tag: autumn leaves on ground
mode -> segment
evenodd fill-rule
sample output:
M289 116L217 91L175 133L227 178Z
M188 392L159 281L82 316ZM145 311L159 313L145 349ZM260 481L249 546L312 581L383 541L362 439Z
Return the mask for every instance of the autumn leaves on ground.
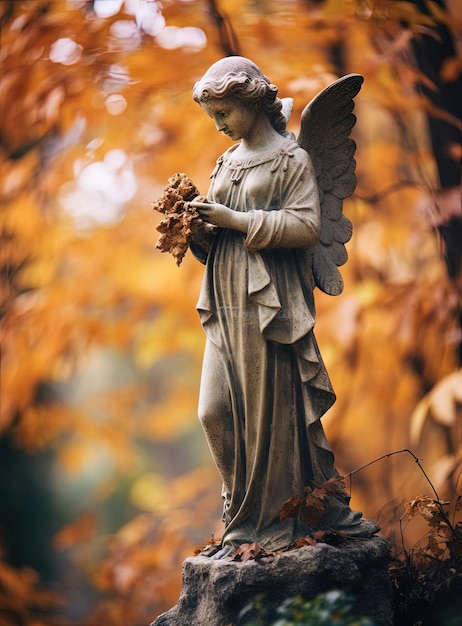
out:
M296 131L302 108L318 91L344 73L357 72L366 78L356 104L357 190L343 208L355 227L343 272L345 292L336 299L317 292L317 338L339 400L323 421L342 475L393 451L408 448L420 459L439 498L409 454L398 454L369 466L351 477L352 503L368 517L377 519L400 555L403 538L408 556L419 541L434 559L454 558L445 540L435 544L434 525L428 536L429 498L452 505L435 505L456 527L461 461L461 387L458 309L460 294L460 202L452 172L459 157L452 95L458 80L461 59L453 45L460 33L460 11L454 3L304 1L280 2L106 0L0 0L1 341L0 486L0 625L141 626L178 600L181 562L211 535L220 536L220 485L195 415L204 340L195 309L203 268L187 251L179 268L172 256L155 248L162 215L151 208L174 172L185 172L204 194L216 157L229 145L190 98L194 82L218 57L237 52L254 59L295 103L290 129ZM406 513L403 502L415 502Z

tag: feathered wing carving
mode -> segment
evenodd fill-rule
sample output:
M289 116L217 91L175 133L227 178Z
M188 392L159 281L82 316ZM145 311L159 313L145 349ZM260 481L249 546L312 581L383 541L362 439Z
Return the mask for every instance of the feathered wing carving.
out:
M316 96L305 108L302 113L300 134L297 140L300 146L308 152L313 162L319 189L321 208L321 231L320 240L312 251L312 270L315 285L329 295L339 295L343 289L343 280L338 268L348 260L345 244L352 236L352 223L343 213L343 200L352 194L356 186L355 163L354 156L357 144L350 138L351 131L356 122L356 116L352 113L354 106L353 98L359 93L364 78L357 74L349 74L332 83Z

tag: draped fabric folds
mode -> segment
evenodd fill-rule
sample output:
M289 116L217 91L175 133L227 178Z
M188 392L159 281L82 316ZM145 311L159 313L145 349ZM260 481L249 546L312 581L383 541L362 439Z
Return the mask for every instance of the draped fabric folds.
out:
M311 480L324 481L337 475L331 450L319 420L336 399L314 336L315 313L310 248L318 240L320 220L317 184L309 155L288 137L279 150L258 155L256 159L238 160L233 158L234 146L220 158L212 174L208 198L238 211L251 212L247 235L225 228L218 232L208 255L202 287L197 307L206 336L206 343L199 406L199 415L216 464L223 480L225 531L222 544L237 547L243 543L257 541L272 549L282 548L311 530L292 519L280 522L279 514L284 501L292 495L302 494ZM362 514L349 510L347 497L325 521L331 527L357 527Z

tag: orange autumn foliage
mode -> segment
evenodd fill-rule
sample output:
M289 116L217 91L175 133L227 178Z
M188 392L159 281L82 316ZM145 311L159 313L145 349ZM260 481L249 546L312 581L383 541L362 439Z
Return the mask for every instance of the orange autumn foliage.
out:
M437 182L424 116L429 107L415 85L425 77L409 62L408 39L443 21L456 30L460 23L431 3L431 13L423 16L412 3L365 2L358 11L353 4L335 0L319 3L252 3L248 1L140 3L151 17L133 14L135 2L111 2L113 13L100 2L53 0L1 1L0 134L0 216L1 386L0 433L31 456L46 448L53 453L57 472L73 478L95 474L88 498L93 504L109 500L124 479L130 482L125 504L132 517L107 530L98 511L84 510L56 535L53 549L73 552L73 564L101 594L101 602L94 605L88 623L130 626L145 622L177 601L181 561L211 529L219 533L219 486L195 417L203 339L195 309L203 268L187 252L181 267L155 249L159 220L150 207L174 172L184 171L204 194L215 159L228 145L191 99L192 85L210 64L231 49L255 60L279 87L281 95L296 100L290 128L295 131L305 103L342 72L360 72L366 79L356 105L357 191L344 207L355 228L343 274L346 292L337 299L316 292L318 341L339 400L324 422L342 474L385 453L412 445L424 454L429 474L435 468L442 493L456 488L453 469L461 464L460 398L449 383L457 374L458 294L447 273L432 225L438 212L433 200ZM399 494L410 500L421 491L421 476L402 458L392 461L384 477L383 466L375 465L354 479L352 503L370 517ZM9 584L15 586L16 609L28 626L41 624L26 596L51 607L55 599L42 593L37 578L0 560L0 610ZM439 384L451 397L453 422L446 424L431 392ZM220 29L205 8L218 7L227 29ZM452 81L459 60L449 58L443 72ZM162 455L163 446L176 446L171 460ZM13 623L0 616L0 625Z

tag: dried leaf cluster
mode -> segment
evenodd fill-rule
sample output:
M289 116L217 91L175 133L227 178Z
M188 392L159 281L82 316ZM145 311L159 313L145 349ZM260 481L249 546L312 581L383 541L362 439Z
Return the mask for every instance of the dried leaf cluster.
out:
M460 603L462 584L462 522L457 520L459 511L462 510L462 494L458 494L451 501L444 501L424 495L418 496L411 501L405 504L405 512L400 521L400 530L403 544L400 552L395 546L389 570L391 579L396 593L396 622L399 626L424 624L428 620L441 620L441 623L450 623L460 615ZM414 520L419 517L425 521L427 532L412 548L405 548L404 543L404 521Z
M192 180L183 173L175 173L168 179L168 183L159 199L151 204L153 209L164 214L163 218L156 228L161 234L156 244L156 248L163 252L170 252L174 257L179 267L189 247L191 240L205 230L207 225L203 223L195 208L191 207L189 203L196 199L198 202L207 201L205 197L200 195L198 190Z
M439 558L448 550L450 557L462 557L462 522L451 523L451 516L462 510L462 495L459 495L454 502L437 500L426 495L422 496L418 496L413 500L405 505L406 515L411 519L418 515L422 516L429 528L427 545L422 550L421 555L428 555ZM452 512L450 509L452 504Z
M345 485L342 477L331 479L323 483L317 483L313 482L313 486L309 486L305 487L306 496L295 495L289 498L283 505L280 515L281 521L290 518L297 518L306 523L315 529L319 529L320 525L325 509L325 501L331 498L338 496L344 497L346 493Z

